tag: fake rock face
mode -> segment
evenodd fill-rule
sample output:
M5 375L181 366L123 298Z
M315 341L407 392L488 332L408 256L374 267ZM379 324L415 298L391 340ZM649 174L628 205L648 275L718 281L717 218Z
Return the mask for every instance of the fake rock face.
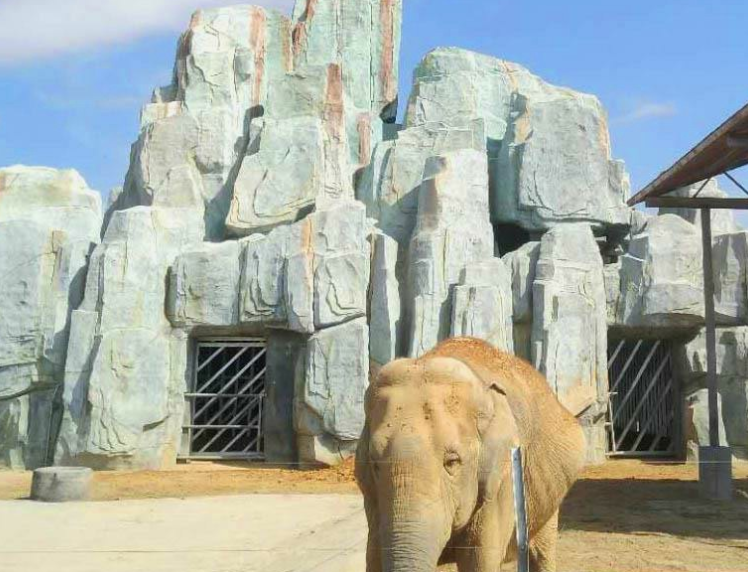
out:
M748 327L743 326L731 328L717 328L717 377L719 397L719 418L720 444L732 446L734 455L744 459L748 458ZM676 369L682 380L687 400L686 425L687 452L694 457L699 447L709 445L708 418L708 397L706 371L706 336L703 329L693 340L677 347L674 357Z
M88 255L97 242L101 219L101 203L98 193L89 189L78 173L45 168L12 167L0 170L0 322L0 466L18 469L32 469L50 462L56 428L59 418L53 401L62 387L69 332L70 313L82 299L85 270Z
M164 312L167 273L180 251L200 242L203 235L202 216L193 209L161 209L138 207L115 212L100 246L95 250L90 263L83 303L72 315L70 341L65 369L64 414L55 460L59 464L81 464L99 468L157 468L175 458L182 418L186 345L182 333L172 330Z
M533 289L533 310L532 351L534 365L545 375L562 403L575 410L574 404L590 400L590 404L607 400L608 381L607 372L607 348L606 301L604 288L602 259L589 226L584 224L558 226L543 236L541 243Z
M427 163L420 192L417 224L410 248L410 270L409 287L411 319L410 356L419 357L449 335L452 316L450 294L451 287L457 284L466 265L493 258L493 234L488 218L487 173L486 155L472 150L462 150L435 157Z
M669 196L680 197L694 197L698 192L698 196L704 198L710 197L717 198L725 198L729 196L719 187L718 182L714 179L703 183L698 183L675 191L669 194ZM735 221L733 213L728 210L717 209L712 211L712 233L714 237L724 234L737 233L740 229ZM693 224L700 232L701 226L701 213L699 209L666 208L659 208L659 215L668 214L674 214Z
M669 332L679 331L684 332L693 331L704 322L704 307L701 240L700 231L680 217L669 214L649 219L642 233L634 236L630 243L628 253L621 258L620 293L616 314L616 323L633 330L641 328Z
M368 360L368 328L365 319L358 319L313 335L307 346L305 375L297 387L297 392L295 420L299 437L300 461L304 463L329 463L325 451L337 447L343 447L337 454L349 456L353 447L345 447L346 442L350 444L358 439L364 426L363 402L368 382L369 365Z
M458 49L437 49L418 66L404 126L395 124L402 0L299 0L291 17L257 7L239 6L197 12L179 43L172 84L156 90L143 113L124 188L113 194L101 243L86 260L100 234L98 201L77 175L49 170L0 169L0 278L6 286L0 304L0 464L29 467L49 459L54 397L61 395L64 412L55 461L104 468L158 468L172 463L187 441L182 439L185 395L192 382L190 348L201 336L262 337L267 340L266 452L269 460L331 464L351 454L364 421L363 400L370 373L399 355L421 355L447 336L476 335L534 362L564 403L576 411L581 409L593 456L605 453L604 406L607 391L606 324L622 335L694 336L703 323L699 222L690 211L649 218L625 206L629 182L622 164L611 157L605 114L597 98L548 84L518 65ZM714 218L718 321L739 331L748 319L747 239L728 217ZM728 441L737 449L746 446L745 372L726 373L746 345L723 330L720 348L723 422ZM688 376L696 436L703 433L703 385L693 366ZM628 248L619 261L604 266L596 240L604 241L606 262Z
M514 353L511 274L500 259L494 258L487 261L467 265L459 283L453 290L452 311L452 337L474 337L488 341L496 347L509 353Z
M748 323L748 232L737 232L729 234L727 233L716 236L714 240L713 253L715 296L715 307L717 323L721 325L732 325Z
M463 50L440 48L427 55L416 70L414 89L409 102L406 126L411 127L435 122L456 127L471 119L484 120L490 162L491 188L491 218L494 223L511 223L533 231L546 230L561 222L587 222L599 231L619 231L628 227L628 209L625 204L629 189L628 179L621 163L611 159L606 114L596 97L549 85L517 64Z
M288 43L292 58L284 73L269 83L267 100L263 102L263 117L252 118L249 127L249 144L235 185L226 227L232 234L241 236L264 231L276 224L295 221L317 205L340 199L353 199L353 179L355 171L369 163L372 149L382 140L385 124L394 122L402 0L360 0L349 2L326 0L302 0L296 3L290 35L283 37Z

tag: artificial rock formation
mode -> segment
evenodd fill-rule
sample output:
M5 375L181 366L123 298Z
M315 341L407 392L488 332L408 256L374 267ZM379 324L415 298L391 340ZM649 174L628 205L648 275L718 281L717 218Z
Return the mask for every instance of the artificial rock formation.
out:
M614 229L624 230L628 225L628 214L624 202L628 192L628 179L621 163L611 159L606 116L601 104L595 97L548 84L516 64L463 50L451 49L436 49L426 56L415 72L415 85L409 101L406 126L411 127L436 123L454 128L478 119L483 121L488 149L492 222L500 224L515 224L529 230L545 230L561 222L587 222L600 231Z
M511 279L513 306L513 346L516 354L529 361L532 359L531 336L533 317L533 287L538 259L540 252L540 242L528 242L517 250L506 255L502 259L506 267L511 271Z
M630 241L628 251L621 259L618 289L619 295L615 298L615 285L610 298L615 307L614 326L624 330L639 331L681 332L693 332L704 323L704 306L701 235L695 226L672 214L666 214L648 220L642 232L633 236ZM614 282L615 278L611 276L608 280Z
M545 376L561 402L576 414L585 413L584 425L588 443L588 459L592 462L602 462L605 457L605 405L608 393L606 305L602 259L589 224L570 224L556 227L543 236L538 255L533 286L532 360L534 364Z
M717 333L717 376L719 396L719 420L720 444L732 446L734 456L744 459L748 457L748 327L741 326L732 328L718 328ZM679 346L675 354L677 371L683 382L683 389L686 399L686 443L688 456L697 456L699 445L709 444L708 420L709 416L706 371L706 337L704 332L700 332L698 336L689 342Z
M385 123L394 120L400 36L401 0L364 0L342 3L330 1L301 0L291 17L250 5L196 12L180 42L171 85L157 89L141 116L141 136L133 148L131 166L117 206L151 205L194 208L204 215L206 238L219 241L226 231L242 236L271 230L277 224L291 222L315 207L316 201L353 195L352 172L369 161L369 151L382 137Z
M88 255L98 241L101 218L101 202L99 194L91 190L77 172L42 168L12 167L0 170L0 338L0 467L35 468L51 462L60 410L58 399L63 386L65 362L70 330L70 313L81 302Z
M70 339L65 367L64 414L57 446L56 462L60 464L83 464L98 468L159 467L177 452L180 415L183 402L187 353L186 340L178 331L173 331L164 311L168 270L182 249L201 241L203 233L202 219L194 209L136 207L114 213L101 243L90 257L84 300L72 314Z
M410 246L408 286L411 330L409 347L411 356L418 357L449 336L452 317L450 291L460 280L466 265L490 259L493 255L493 235L488 216L487 171L486 154L472 150L461 150L432 157L424 167L424 177L420 188L417 220Z
M704 183L699 183L682 188L668 195L676 197L692 197L697 196L703 198L725 198L729 196L720 188L717 179L711 179ZM712 211L711 219L713 236L738 232L740 229L736 223L732 212L728 210L717 209ZM658 215L674 214L693 224L700 230L701 226L701 211L697 209L675 208L659 208Z
M741 231L731 233L726 233L715 237L713 248L715 294L715 307L717 323L726 326L748 323L748 273L746 266L748 259L748 233Z
M456 337L474 337L486 340L499 349L514 354L513 322L511 276L501 259L493 258L481 262L468 264L463 271L458 285L453 288L451 325L451 336Z
M605 112L596 97L548 84L517 64L451 47L434 50L418 65L403 122L396 122L402 0L299 0L291 16L249 5L197 11L179 42L171 85L156 89L141 115L141 126L123 187L113 191L102 223L98 196L73 172L15 167L0 170L0 277L6 294L0 302L0 466L34 467L52 462L107 468L161 468L188 454L186 394L194 387L196 342L205 338L263 338L267 343L263 418L265 458L275 462L332 465L352 454L364 421L363 403L370 376L394 358L421 355L449 336L476 336L534 363L586 428L589 461L600 462L606 453L607 335L669 339L679 347L675 361L687 385L684 400L692 449L704 441L703 297L699 219L691 210L648 216L625 206L630 184L622 163L612 158ZM743 329L748 325L747 237L729 216L715 214L715 272L720 341L722 416L726 440L740 456L747 444ZM711 182L701 194L721 193Z
M104 467L157 467L174 460L179 451L185 392L191 384L190 340L203 332L268 338L268 390L274 400L266 417L269 455L283 460L324 461L325 450L348 450L363 417L359 408L368 380L368 327L360 321L367 313L371 257L370 228L363 205L354 201L354 177L395 117L401 6L399 0L366 0L345 3L311 0L299 3L292 17L258 7L242 6L197 12L180 41L171 85L157 89L141 115L141 135L134 145L124 188L115 195L106 218L103 243L92 257L85 300L75 314L67 370L63 422L57 446L57 461ZM298 449L283 442L295 428L300 436L315 438L324 449L299 438ZM350 342L356 368L337 349ZM297 394L295 409L284 393ZM290 383L278 377L292 375Z

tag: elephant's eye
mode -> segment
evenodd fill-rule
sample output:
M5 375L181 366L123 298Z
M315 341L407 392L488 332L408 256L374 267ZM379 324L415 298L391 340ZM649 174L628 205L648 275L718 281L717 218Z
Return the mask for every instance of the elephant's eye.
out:
M445 468L450 474L456 471L460 466L462 462L460 457L457 453L451 452L445 453L444 464Z

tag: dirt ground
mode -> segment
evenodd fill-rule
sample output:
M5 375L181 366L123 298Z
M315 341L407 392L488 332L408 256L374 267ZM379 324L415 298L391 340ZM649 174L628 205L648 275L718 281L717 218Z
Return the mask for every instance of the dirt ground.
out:
M715 572L748 570L748 465L735 465L734 470L736 493L733 501L720 503L706 502L698 499L697 469L694 465L631 461L612 461L603 466L588 469L569 495L562 509L559 555L559 570L563 572L603 572L656 571ZM95 473L93 492L94 500L145 499L149 498L211 496L260 493L330 494L358 494L350 464L340 468L305 472L285 468L235 463L191 463L166 472L112 473ZM30 483L30 473L0 473L0 499L17 499L27 497Z

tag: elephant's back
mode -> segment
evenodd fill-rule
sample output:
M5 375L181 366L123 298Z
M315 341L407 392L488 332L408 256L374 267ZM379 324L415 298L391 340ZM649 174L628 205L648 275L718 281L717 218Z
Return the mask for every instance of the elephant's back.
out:
M453 338L443 342L422 358L447 357L460 360L471 368L486 385L498 380L506 390L516 415L523 417L531 413L543 413L542 417L552 420L576 422L575 418L561 405L543 375L528 362L518 357L500 350L482 340L473 338ZM534 419L528 419L529 423L539 421L534 414Z
M529 486L536 490L530 491L538 518L543 521L553 514L584 466L586 444L583 431L576 418L559 402L543 375L525 360L496 349L485 341L471 338L455 338L444 342L424 357L439 356L455 358L468 365L483 382L488 384L495 380L500 382L506 389L508 401L516 419L525 456Z

